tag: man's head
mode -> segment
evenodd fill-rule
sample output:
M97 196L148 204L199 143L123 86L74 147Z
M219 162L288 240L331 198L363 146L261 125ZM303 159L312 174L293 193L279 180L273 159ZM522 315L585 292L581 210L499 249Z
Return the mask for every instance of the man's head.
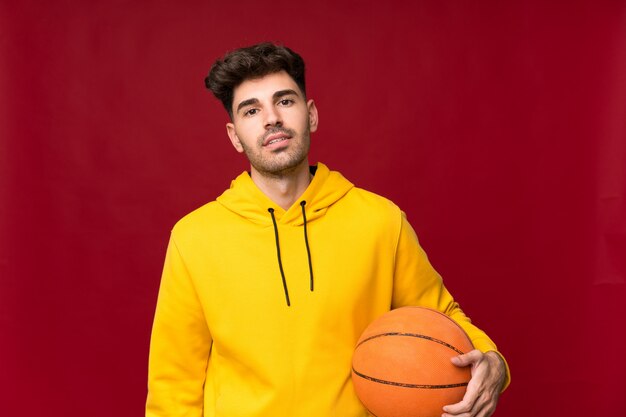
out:
M268 43L261 43L256 45L235 50L230 52L214 63L208 75L205 79L205 85L222 103L230 116L232 121L233 115L233 100L235 88L246 80L260 78L269 74L285 71L295 82L300 89L303 96L306 97L305 82L305 65L303 60L297 53L286 47Z
M308 171L308 154L310 143L310 134L317 129L318 121L317 109L313 100L307 100L305 93L304 76L304 63L301 57L286 47L265 43L232 51L214 64L206 81L207 85L222 102L232 119L226 126L229 139L237 151L245 154L251 165L252 175L260 174L266 176L284 176L296 172Z

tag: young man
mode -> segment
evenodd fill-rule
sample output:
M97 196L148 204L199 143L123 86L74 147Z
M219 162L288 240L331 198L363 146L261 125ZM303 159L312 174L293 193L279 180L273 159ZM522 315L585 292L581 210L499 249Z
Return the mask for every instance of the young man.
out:
M184 217L173 229L165 261L151 341L147 416L302 417L324 416L359 417L369 415L355 395L351 381L351 358L357 339L370 322L392 308L413 305L434 308L450 316L465 329L477 349L455 359L456 366L472 366L472 377L463 402L445 407L444 416L486 417L494 411L499 394L508 382L508 371L493 342L465 316L428 261L403 213L392 202L354 186L340 174L319 163L311 168L307 159L311 135L318 127L318 113L314 102L306 97L303 62L300 56L285 47L265 43L233 51L214 64L206 81L207 87L222 101L231 118L226 130L235 149L248 157L251 171L240 174L220 197Z

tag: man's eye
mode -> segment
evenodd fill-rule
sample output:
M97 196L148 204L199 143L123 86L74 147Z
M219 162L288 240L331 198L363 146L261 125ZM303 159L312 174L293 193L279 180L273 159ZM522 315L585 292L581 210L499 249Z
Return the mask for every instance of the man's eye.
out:
M291 99L283 99L279 101L279 103L280 105L287 106L295 102Z
M258 109L254 108L253 108L244 112L244 116L251 116L257 113Z

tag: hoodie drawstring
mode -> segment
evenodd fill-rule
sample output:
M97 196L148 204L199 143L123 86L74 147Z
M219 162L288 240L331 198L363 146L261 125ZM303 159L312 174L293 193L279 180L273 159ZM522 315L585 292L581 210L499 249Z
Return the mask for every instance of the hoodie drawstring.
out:
M272 219L275 235L275 239L277 251L277 257L287 304L287 306L290 306L290 302L286 279L282 263L279 241L278 229L273 208L268 208L268 212L270 213ZM308 240L306 215L305 210L306 201L301 201L300 204L302 211L304 226L304 236L307 253L308 262L310 277L310 290L314 291L314 283L311 256Z
M277 252L278 262L285 294L287 305L290 306L290 301L287 286L280 253L280 249L278 231L273 208L268 208L269 213L270 212L273 223L275 233L275 237Z
M310 290L313 291L314 289L314 283L312 266L310 250L308 241L307 228L307 222L305 210L306 201L302 200L300 204L301 205L304 224L304 235L306 248L307 252L309 268L310 276Z

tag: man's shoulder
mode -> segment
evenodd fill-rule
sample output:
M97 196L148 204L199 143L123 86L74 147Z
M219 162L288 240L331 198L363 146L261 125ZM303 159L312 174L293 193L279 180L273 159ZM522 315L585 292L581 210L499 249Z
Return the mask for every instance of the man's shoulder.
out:
M337 205L337 209L341 210L342 219L348 217L356 223L373 230L385 230L392 234L399 230L402 220L402 211L394 202L387 198L378 194L359 187L353 187L344 197L342 203Z
M350 191L347 196L351 204L355 204L361 206L363 210L370 211L376 211L381 213L387 213L394 216L401 214L401 209L391 200L383 196L359 187L353 187Z
M403 215L401 209L391 200L374 192L358 187L354 187L342 198L343 202L337 205L337 212L333 214L338 218L341 218L342 227L355 227L359 230L356 234L363 233L378 242L386 242L390 245L395 245L402 227L402 221Z
M172 232L180 236L186 235L200 231L204 231L219 223L224 214L223 212L223 208L217 201L213 200L201 206L190 212L177 221L172 229Z

